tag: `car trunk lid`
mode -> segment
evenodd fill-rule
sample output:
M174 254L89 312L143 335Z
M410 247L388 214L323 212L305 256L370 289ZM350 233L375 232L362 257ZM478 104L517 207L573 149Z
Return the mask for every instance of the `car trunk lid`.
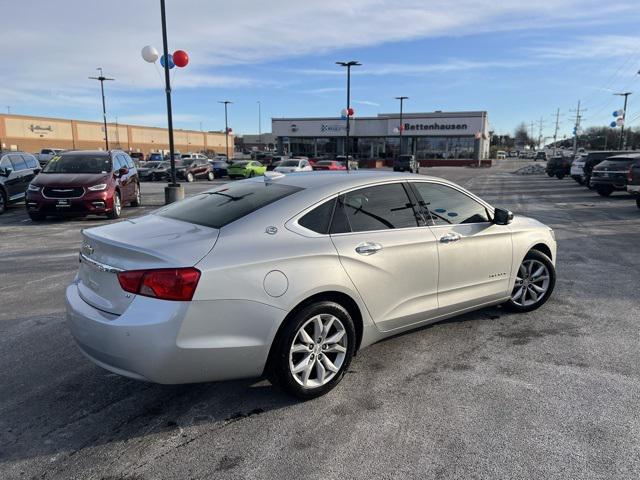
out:
M118 271L187 267L194 266L213 248L218 238L219 230L155 215L141 217L83 231L78 284L79 294L84 301L96 308L117 315L121 315L136 296L121 289L117 276Z

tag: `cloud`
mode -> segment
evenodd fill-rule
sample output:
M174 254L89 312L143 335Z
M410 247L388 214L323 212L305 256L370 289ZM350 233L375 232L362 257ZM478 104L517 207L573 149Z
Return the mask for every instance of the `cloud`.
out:
M374 102L373 101L363 100L362 100L355 100L354 103L362 105L378 107L382 104Z
M598 35L596 36L581 36L559 43L555 42L551 44L538 46L527 49L529 52L542 59L569 60L597 58L626 57L640 54L640 36L608 35Z

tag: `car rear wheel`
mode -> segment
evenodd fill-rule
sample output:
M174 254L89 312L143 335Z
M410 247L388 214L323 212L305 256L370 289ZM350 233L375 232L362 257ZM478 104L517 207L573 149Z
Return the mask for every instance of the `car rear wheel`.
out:
M194 177L192 173L190 171L188 174L187 172L186 178L187 182L192 183L194 181Z
M551 172L547 172L548 177L552 177L555 175Z
M6 210L7 201L6 198L5 194L1 189L0 191L0 214L4 213Z
M117 190L114 194L113 199L113 206L112 210L107 216L111 219L116 219L120 217L122 207L120 194Z
M563 179L565 175L563 174L565 173L557 173L556 176L557 179Z
M329 301L322 301L307 306L291 318L275 340L268 367L269 379L290 394L304 400L320 396L330 391L340 382L348 368L355 350L356 336L353 321L346 309L337 303Z
M215 178L215 176L213 172L212 171L208 172L207 177L207 178L209 181L213 181Z
M505 305L512 310L520 312L526 312L537 309L547 301L554 289L556 277L555 268L551 260L544 254L536 250L530 250L523 260L518 270L514 287L510 299Z
M610 196L613 192L613 188L609 186L597 186L596 188L596 192L601 196L606 197Z
M248 175L249 179L250 178L254 177L255 174L253 170L251 170Z
M131 206L136 207L137 207L141 206L142 202L141 201L141 192L140 185L138 182L135 187L134 198L135 199L131 202Z

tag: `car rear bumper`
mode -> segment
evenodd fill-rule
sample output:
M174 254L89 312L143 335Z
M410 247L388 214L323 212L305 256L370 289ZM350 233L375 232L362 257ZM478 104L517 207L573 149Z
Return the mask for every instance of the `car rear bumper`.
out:
M640 195L640 185L634 185L627 185L627 190L630 194L635 195Z
M256 302L241 300L230 300L175 302L137 296L122 315L115 315L100 311L85 302L78 294L78 287L74 281L66 290L67 321L72 334L83 354L99 366L118 374L132 378L166 384L190 383L256 377L263 373L271 344L278 327L286 315L285 311Z
M617 190L626 190L627 186L627 183L625 179L614 178L598 177L594 177L593 174L590 178L590 185L594 187L600 186L604 186L611 187Z

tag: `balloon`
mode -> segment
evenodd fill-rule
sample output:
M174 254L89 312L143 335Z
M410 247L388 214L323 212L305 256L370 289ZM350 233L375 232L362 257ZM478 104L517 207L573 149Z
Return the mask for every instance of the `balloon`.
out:
M620 126L624 125L624 119L621 117L616 119L616 123L619 127Z
M342 118L346 118L348 112L349 111L345 108L341 110L341 116Z
M180 68L184 67L188 64L189 60L189 56L188 55L185 51L181 50L176 50L173 55L173 60L176 66Z
M353 116L355 112L353 108L349 107L347 111L347 112L349 116Z
M232 133L232 128L230 127L228 127L227 130L228 133Z
M141 54L143 58L146 62L153 63L154 63L158 60L159 56L157 49L150 45L147 45L142 49Z
M615 128L617 125L615 121L612 121L610 125L611 128Z
M168 57L168 65L169 69L173 69L175 66L175 64L173 58L171 54L169 54ZM160 59L160 63L163 68L164 68L165 64L165 56L163 55Z

